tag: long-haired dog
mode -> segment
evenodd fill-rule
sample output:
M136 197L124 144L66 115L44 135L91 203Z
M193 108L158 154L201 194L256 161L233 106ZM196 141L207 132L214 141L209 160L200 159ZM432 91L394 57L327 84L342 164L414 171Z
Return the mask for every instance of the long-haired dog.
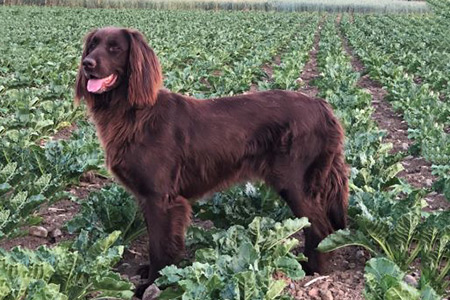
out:
M325 255L316 250L318 243L331 232L345 227L348 202L348 168L344 161L343 146L344 136L342 127L325 100L311 98L301 93L277 90L206 100L199 100L174 93L162 88L162 71L156 55L139 32L134 30L108 27L90 32L86 38L76 84L76 101L83 98L95 123L101 143L106 153L106 165L118 180L136 197L146 220L149 238L149 252L148 283L138 287L136 293L140 297L146 287L158 277L159 270L177 261L184 252L184 235L191 216L190 201L244 180L263 180L280 194L297 217L307 216L312 225L305 232L305 253L309 260L304 266L308 273L323 271Z

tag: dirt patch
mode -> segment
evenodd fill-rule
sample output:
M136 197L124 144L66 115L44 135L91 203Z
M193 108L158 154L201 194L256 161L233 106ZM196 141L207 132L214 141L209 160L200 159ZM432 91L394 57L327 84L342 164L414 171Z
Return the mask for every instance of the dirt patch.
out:
M423 78L419 76L415 76L413 79L414 83L418 84L422 84L423 82Z
M149 262L148 252L149 238L147 233L145 233L135 240L126 248L123 256L121 260L117 265L115 269L121 274L121 276L128 279L136 285L143 283L139 271L140 267L148 264ZM203 228L208 230L214 227L213 223L207 219L205 221L197 219L192 220L192 224ZM194 260L194 253L193 249L187 248L185 253L184 262L190 261ZM182 266L182 263L178 264Z
M386 131L386 135L384 138L384 143L391 143L393 146L390 153L406 152L413 143L408 137L407 131L408 129L406 121L404 121L401 114L394 112L391 105L383 99L387 93L380 85L379 83L374 81L367 75L362 77L358 83L359 86L369 92L372 96L372 105L375 109L372 115L372 119L377 123L378 127Z
M199 82L206 86L209 90L210 88L211 90L212 86L208 80L209 79L202 77L204 78L200 78Z
M148 265L149 261L148 252L149 239L147 234L144 234L138 238L131 243L125 250L122 258L115 268L116 271L120 273L122 277L129 280L136 286L143 283L139 271L142 266Z
M273 69L272 65L268 64L264 64L262 67L262 69L265 73L267 76L269 81L271 81L273 76ZM279 63L277 64L275 60L275 64L279 65ZM277 57L279 57L278 55Z
M315 34L313 46L312 50L309 53L309 59L307 63L306 63L300 76L300 81L303 87L299 91L306 94L311 97L316 98L319 91L317 87L312 85L312 81L319 77L319 73L317 61L317 55L319 48L320 34L324 20L323 18L319 24L317 30Z
M10 239L7 239L0 241L0 248L3 248L9 251L16 246L21 246L24 248L35 249L42 245L52 246L50 245L73 238L73 236L63 229L63 225L69 220L73 218L74 215L78 213L79 209L79 204L69 200L65 199L52 204L46 204L42 205L37 214L43 218L42 222L38 225L46 229L48 233L47 237L39 237L30 235L22 236ZM22 228L25 233L31 228L27 226Z
M69 192L74 195L78 198L83 199L87 198L90 192L94 190L98 190L109 184L113 183L115 179L107 178L92 171L88 171L81 175L79 184L73 186L69 188Z
M351 299L361 300L364 299L362 292L364 289L364 269L366 261L370 259L369 253L361 247L345 247L332 252L330 258L328 268L325 274L316 274L309 276L297 281L293 281L288 278L284 277L288 284L286 291L292 295L295 299L313 299L317 300L326 299L346 300ZM304 235L302 230L292 236L300 241L299 246L292 252L296 255L304 252Z
M76 124L74 123L67 127L65 127L60 130L54 135L49 139L52 140L56 140L54 141L61 140L68 140L72 134L73 130L74 131L78 128ZM49 140L47 139L41 139L37 142L39 146L44 147L45 145Z
M316 274L312 276L307 276L301 280L289 282L287 290L295 299L349 299L360 300L364 299L362 292L364 288L364 266L368 256L366 252L355 247L346 247L335 252L330 262L330 273L323 275Z
M431 173L431 163L427 161L421 157L415 157L410 155L406 157L401 161L401 163L405 169L399 173L398 176L405 179L413 186L417 188L431 188L433 183L439 179ZM450 202L446 199L444 195L436 192L432 192L425 196L425 200L428 202L428 207L424 208L425 211L450 210Z
M68 140L74 131L78 128L76 124L74 122L73 124L58 131L52 138L52 140Z
M29 234L31 226L25 226L21 229L25 235L9 239L0 240L0 247L9 250L16 246L21 246L30 249L35 249L42 245L52 246L60 242L74 238L76 236L68 233L63 227L66 222L74 217L79 211L79 204L68 199L64 199L54 203L44 203L35 214L42 217L42 222L38 225L45 237L36 236ZM113 182L111 179L105 178L93 172L90 171L85 173L81 176L79 185L75 186L69 187L68 191L80 199L85 199L91 191L100 189L105 185Z
M373 120L376 122L379 128L385 130L387 134L382 140L386 143L391 143L393 146L391 153L407 152L410 147L414 142L408 138L408 127L406 121L403 120L402 115L394 111L391 105L384 98L387 93L382 87L379 82L370 79L368 75L363 75L357 84L372 95L372 105L375 109L372 115ZM398 174L398 177L405 179L408 183L417 188L422 188L429 189L438 178L431 174L431 163L420 157L408 156L400 162L404 166L404 170ZM450 204L441 193L431 192L425 198L429 206L424 210L446 210L450 208ZM365 73L365 67L350 47L346 38L344 38L341 31L339 33L346 53L351 57L351 62L354 70L361 73ZM337 17L337 27L339 28L340 17Z

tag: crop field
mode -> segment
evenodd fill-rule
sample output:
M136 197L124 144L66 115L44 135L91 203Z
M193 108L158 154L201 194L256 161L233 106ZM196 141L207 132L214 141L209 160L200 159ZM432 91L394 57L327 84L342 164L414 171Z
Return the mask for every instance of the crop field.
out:
M84 104L75 107L73 89L82 51L83 36L91 29L106 26L131 27L142 31L162 63L165 87L171 91L203 99L273 89L292 90L327 99L346 130L346 161L351 166L349 227L327 237L319 246L321 251L335 251L327 274L306 275L302 269L303 229L310 225L306 218L296 219L274 192L260 182L245 183L201 200L193 208L193 221L186 235L187 256L180 264L163 269L152 290L160 291L159 298L148 295L146 299L421 299L447 299L450 295L450 8L445 0L431 0L416 13L387 13L308 12L136 9L94 9L65 7L0 6L0 299L132 299L134 288L142 279L135 272L140 265L147 262L148 237L140 210L132 197L113 179L104 166L104 155Z

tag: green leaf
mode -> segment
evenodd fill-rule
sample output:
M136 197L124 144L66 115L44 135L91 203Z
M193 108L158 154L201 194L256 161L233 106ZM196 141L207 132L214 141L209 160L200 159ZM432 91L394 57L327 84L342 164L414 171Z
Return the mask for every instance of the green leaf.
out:
M31 283L27 290L27 294L24 300L50 300L48 299L57 300L68 300L67 296L59 292L59 286L55 284L47 284L44 280L39 280Z
M120 231L114 231L106 237L96 242L89 248L88 253L87 253L89 257L93 258L106 254L107 252L116 241L119 237L121 233Z
M230 268L236 273L242 272L249 269L257 268L258 258L259 260L259 254L257 250L248 242L243 242L239 247L236 254L232 259L230 263Z
M348 246L361 246L370 251L374 254L378 252L377 251L373 244L363 233L359 231L353 232L348 229L342 229L344 230L339 230L331 234L321 241L318 246L318 250L322 252L328 252L333 251L340 248Z
M102 292L102 296L110 296L119 297L122 299L130 299L133 295L133 285L129 282L122 279L119 274L111 272L107 272L96 276L93 283L95 290Z
M391 287L387 290L385 294L384 299L389 300L419 300L420 298L420 294L418 290L402 281L398 281L397 284Z
M277 299L277 297L279 297L284 289L287 285L287 283L283 280L274 280L276 281L271 281L266 294L264 298L266 300Z
M294 280L298 280L303 278L305 276L305 272L302 269L301 265L298 261L297 259L289 257L279 257L275 262L276 267L290 278Z
M425 286L421 288L421 293L420 298L423 300L441 300L441 298L436 292L433 288L428 285L425 285Z

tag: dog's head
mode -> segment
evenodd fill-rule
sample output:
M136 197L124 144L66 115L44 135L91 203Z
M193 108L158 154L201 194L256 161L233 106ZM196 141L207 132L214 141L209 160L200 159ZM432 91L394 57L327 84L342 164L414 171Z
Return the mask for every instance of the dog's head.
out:
M91 31L86 37L81 61L77 77L75 95L76 101L83 98L87 101L93 103L97 95L108 93L119 87L125 87L127 92L124 96L124 100L129 101L132 106L139 106L152 105L156 102L157 93L162 83L162 78L160 65L154 52L149 46L140 32L133 30L121 28L108 27Z

